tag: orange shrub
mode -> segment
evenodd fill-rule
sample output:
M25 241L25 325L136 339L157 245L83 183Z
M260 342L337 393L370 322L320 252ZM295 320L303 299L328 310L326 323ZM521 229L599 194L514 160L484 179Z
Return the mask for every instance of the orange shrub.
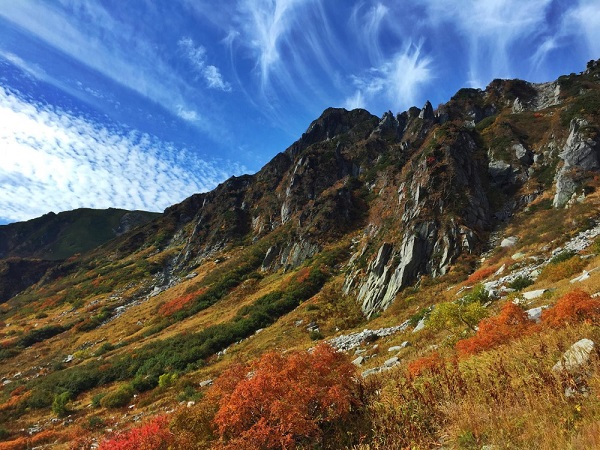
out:
M163 304L159 309L159 313L165 316L169 316L179 311L185 307L196 297L206 292L206 288L198 291L175 298Z
M0 450L25 450L39 446L43 444L48 444L57 440L60 434L51 430L45 430L31 437L20 437L14 440L4 442L0 442Z
M409 363L407 367L409 377L413 378L418 376L425 372L430 372L439 370L443 364L443 361L438 352L433 352L431 355L420 358Z
M361 407L360 388L355 375L355 368L346 357L325 344L319 344L312 353L296 352L284 356L275 352L267 353L254 364L234 367L223 374L211 389L210 395L219 399L219 408L214 419L217 430L223 441L225 449L289 449L308 444L322 443L325 436L325 429L332 432L346 420L356 408Z
M27 450L29 447L28 443L29 439L25 437L21 437L14 440L4 442L0 442L0 450Z
M142 426L119 433L111 439L102 442L97 450L166 450L174 444L175 440L174 436L170 431L168 427L168 421L166 416L158 416Z
M514 339L525 335L531 332L535 329L535 323L529 319L528 315L523 309L511 302L506 302L499 315L494 317L488 318L481 321L478 326L478 331L475 336L457 342L456 348L460 356L466 356L490 349Z
M485 279L494 273L498 270L498 266L492 266L488 267L480 268L469 276L466 282L470 284L473 283L477 283Z
M554 307L544 311L542 315L542 322L552 326L560 326L568 323L572 323L590 321L596 324L600 323L600 299L592 298L590 294L578 289L570 292L562 296L557 302Z

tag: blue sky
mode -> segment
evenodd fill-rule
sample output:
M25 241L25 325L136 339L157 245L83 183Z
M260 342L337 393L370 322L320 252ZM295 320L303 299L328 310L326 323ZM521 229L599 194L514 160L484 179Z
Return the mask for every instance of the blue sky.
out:
M194 193L209 190L232 175L255 172L294 141L326 107L365 108L380 117L387 110L397 113L430 100L434 106L447 101L461 87L485 87L493 78L521 78L536 82L551 81L561 74L583 71L588 60L600 58L600 0L423 0L417 1L279 0L0 0L0 224L80 207L141 209L160 211Z

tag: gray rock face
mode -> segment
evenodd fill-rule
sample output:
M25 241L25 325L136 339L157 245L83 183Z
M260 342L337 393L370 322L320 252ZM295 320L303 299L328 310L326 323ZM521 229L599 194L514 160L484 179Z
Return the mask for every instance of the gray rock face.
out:
M533 153L529 150L524 147L521 143L512 145L512 149L515 153L516 158L523 164L528 166L533 163Z
M501 185L512 184L514 180L514 171L513 167L509 164L501 160L496 160L490 159L488 166L488 172L491 178L493 183L497 185Z
M298 267L301 264L307 259L313 256L320 251L320 247L318 245L302 239L295 242L290 242L282 248L275 246L269 248L265 255L261 268L262 271L279 270L277 269L284 268L289 269Z
M572 119L570 126L570 133L567 139L565 146L559 156L563 160L564 164L558 172L555 179L556 185L556 191L553 203L553 207L563 207L574 197L581 184L580 180L582 171L598 171L600 168L600 149L598 143L587 136L587 132L588 122L583 119Z
M418 117L421 119L426 120L434 120L435 118L433 108L430 102L428 100L420 112Z

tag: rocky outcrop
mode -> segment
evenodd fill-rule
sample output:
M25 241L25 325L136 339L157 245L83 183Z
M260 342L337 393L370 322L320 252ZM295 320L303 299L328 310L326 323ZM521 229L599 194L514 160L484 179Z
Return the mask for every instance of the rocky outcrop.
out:
M577 191L581 188L586 176L586 172L593 171L598 171L600 168L600 148L597 140L592 139L592 136L597 136L598 130L583 119L573 119L570 124L570 132L565 145L559 156L563 160L563 165L558 172L555 179L556 187L556 191L553 202L553 207L563 207L577 195Z
M282 246L278 245L270 247L267 251L261 266L261 271L274 271L282 268L286 270L297 268L305 261L315 255L321 250L320 246L305 240L300 240L295 242L289 242Z

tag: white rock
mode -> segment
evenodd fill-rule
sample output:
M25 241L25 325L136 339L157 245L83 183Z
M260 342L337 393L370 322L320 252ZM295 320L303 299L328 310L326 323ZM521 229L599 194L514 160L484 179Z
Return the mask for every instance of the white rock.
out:
M579 276L570 280L570 283L574 283L579 282L586 280L590 278L590 275L588 271L584 270L582 274Z
M353 360L352 363L357 366L361 366L364 363L365 359L363 356L359 356Z
M548 289L540 289L538 290L530 291L522 293L522 295L525 299L530 300L541 297L544 293L548 291Z
M530 320L534 321L538 324L541 320L542 311L547 308L549 307L547 306L539 306L541 307L532 308L526 311Z
M418 323L413 330L413 333L420 331L420 330L424 329L425 325L425 318L422 318Z
M506 264L503 264L493 275L493 276L497 276L503 273L506 267Z
M399 362L399 358L397 357L392 357L384 362L384 367L392 367L398 364Z
M584 338L572 345L563 355L560 360L556 363L552 369L554 372L563 370L572 371L577 369L587 363L595 344L590 339Z
M510 237L505 238L501 241L500 246L504 248L507 247L511 247L515 246L518 240L518 237L514 236L510 236Z
M213 381L212 379L208 379L199 383L200 388L201 387L204 387L212 385Z
M396 352L402 349L404 347L400 346L393 346L389 348L388 347L388 352Z

